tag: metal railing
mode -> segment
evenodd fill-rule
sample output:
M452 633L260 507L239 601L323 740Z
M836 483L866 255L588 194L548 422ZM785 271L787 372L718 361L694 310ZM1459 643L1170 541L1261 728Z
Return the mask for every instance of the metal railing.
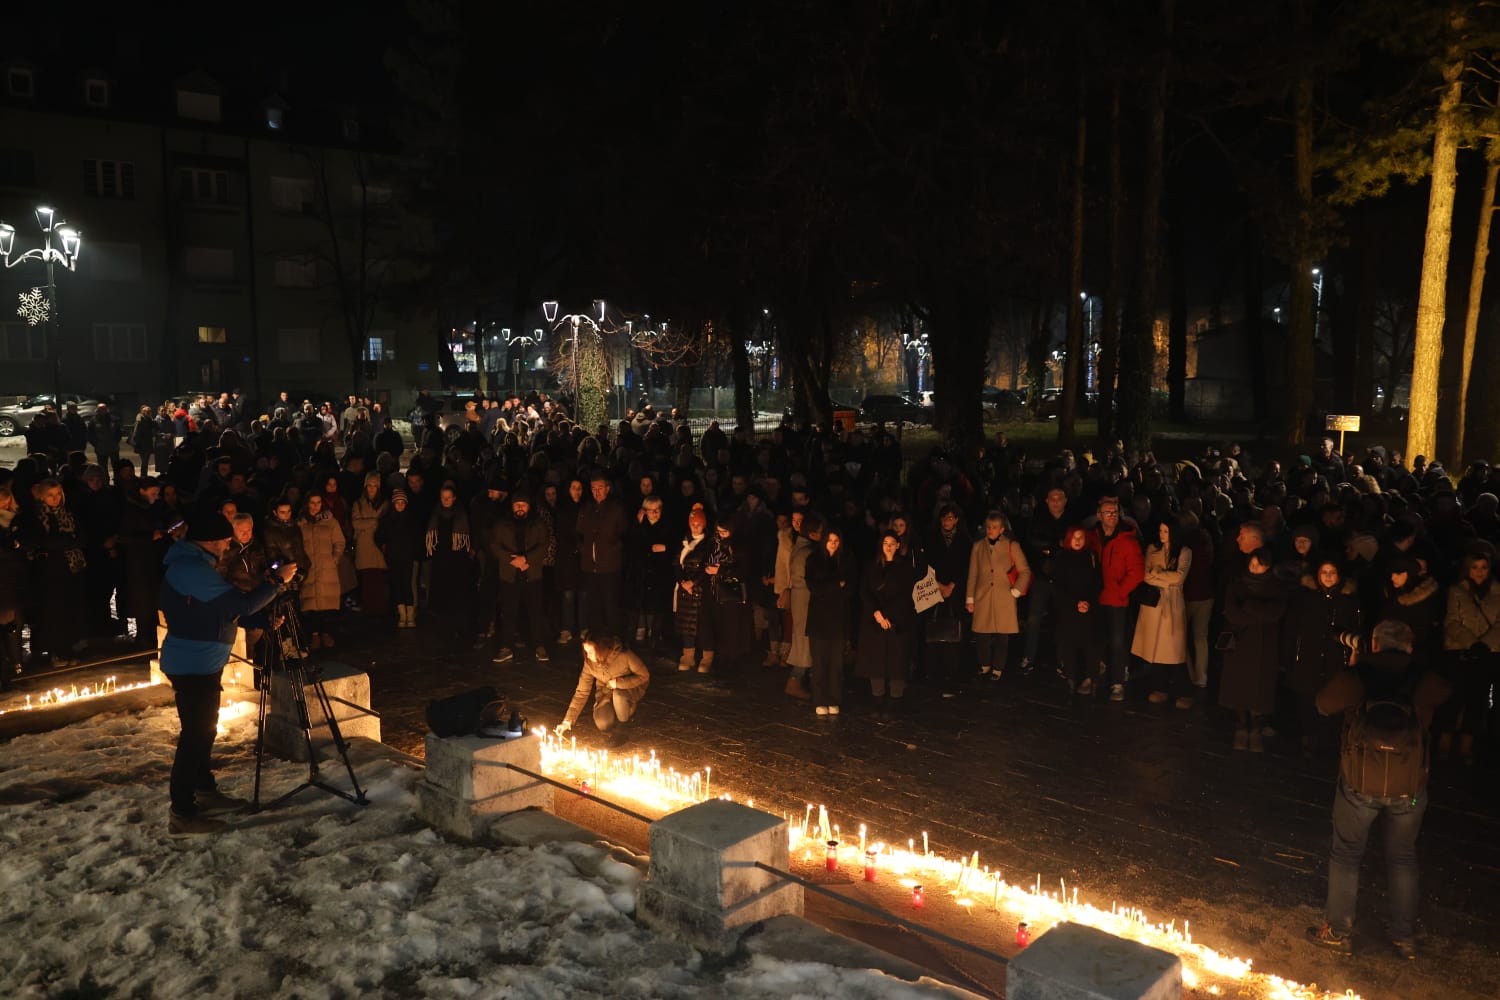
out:
M837 901L845 905L886 922L911 931L1002 965L1008 965L1008 957L906 919L881 908L846 896L828 887L808 880L765 863L757 861L755 867L779 878L799 885L805 889Z
M518 765L507 762L495 762L497 766L501 766L598 804L649 825L656 822L656 818L650 817L617 803L599 797L591 792L586 792L571 784L559 781Z

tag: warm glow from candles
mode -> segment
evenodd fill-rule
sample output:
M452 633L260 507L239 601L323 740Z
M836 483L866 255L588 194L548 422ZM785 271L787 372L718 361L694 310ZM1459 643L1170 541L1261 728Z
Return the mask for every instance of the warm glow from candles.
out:
M974 897L990 896L990 908L1001 925L987 940L1013 934L1018 922L1026 922L1032 941L1063 920L1081 924L1176 954L1183 960L1184 986L1218 996L1224 991L1213 980L1234 982L1236 995L1257 995L1268 1000L1362 1000L1351 991L1326 990L1255 971L1250 959L1225 955L1193 940L1187 921L1179 930L1175 920L1153 921L1143 910L1113 903L1106 909L1081 899L1079 889L1059 880L1057 888L1043 891L1040 873L1026 886L1005 882L999 869L979 868L978 852L955 860L931 853L927 832L922 830L923 848L919 855L911 838L905 850L876 841L871 849L881 856L879 865L900 876L895 881L909 891L922 886L922 901L950 899L966 913L979 917L985 909L974 905ZM562 781L590 778L594 792L606 798L629 800L663 814L715 797L735 801L733 794L708 794L707 772L685 775L659 763L653 750L647 760L582 749L540 729L542 772ZM827 848L838 826L829 822L828 808L807 803L801 819L785 811L791 854L809 864L819 848L837 857L840 850L853 850L853 844ZM862 847L867 827L859 825Z
M161 682L155 680L125 685L117 684L117 677L111 676L101 681L80 686L75 684L65 688L57 687L41 693L34 702L30 694L26 695L23 704L12 709L0 711L0 715L18 711L37 711L83 700L110 696L125 692L155 686Z

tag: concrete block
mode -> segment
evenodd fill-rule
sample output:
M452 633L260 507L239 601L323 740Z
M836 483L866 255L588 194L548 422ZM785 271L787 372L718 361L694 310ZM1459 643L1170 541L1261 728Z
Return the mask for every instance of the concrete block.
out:
M540 740L531 734L507 741L472 737L441 738L429 733L426 739L426 769L423 782L418 786L418 814L425 822L464 841L481 839L497 817L526 809L552 810L552 786L505 767L509 764L540 772Z
M344 738L361 737L380 742L380 720L349 705L367 709L370 704L370 687L368 674L343 664L329 662L321 665L322 683L332 702L333 715ZM271 676L270 700L265 729L266 750L274 756L296 761L305 761L308 757L302 718L299 713L288 673L278 672ZM304 689L315 753L331 752L332 737L313 684L309 683Z
M801 915L803 900L802 888L755 867L759 861L781 870L789 870L788 827L782 818L727 801L714 800L683 809L652 824L650 831L650 875L638 891L637 914L642 922L709 952L731 951L745 926L786 913Z
M1063 922L1037 938L1007 965L1006 1000L1180 1000L1182 993L1182 961L1173 954L1081 925Z

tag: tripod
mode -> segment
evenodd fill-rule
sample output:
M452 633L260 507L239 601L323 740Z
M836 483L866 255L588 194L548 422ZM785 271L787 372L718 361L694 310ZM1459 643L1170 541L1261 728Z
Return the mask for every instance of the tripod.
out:
M267 804L266 808L274 808L307 788L317 788L360 805L369 804L354 772L349 754L318 666L306 659L302 622L292 595L288 593L277 597L268 610L269 624L262 638L263 665L256 671L259 699L254 790L251 811L260 810L261 774L265 748L265 729L270 700L273 674L280 672L285 675L300 721L309 764L309 773L306 781ZM322 778L312 736L313 730L306 694L308 685L312 687L335 746L347 771L353 791L349 792L330 784ZM289 646L295 655L287 656Z

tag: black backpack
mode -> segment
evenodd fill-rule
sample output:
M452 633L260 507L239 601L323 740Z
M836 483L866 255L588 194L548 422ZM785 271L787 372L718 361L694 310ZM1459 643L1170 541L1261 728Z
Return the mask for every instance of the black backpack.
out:
M1344 728L1341 751L1341 773L1346 786L1353 791L1378 798L1415 797L1426 789L1429 769L1427 737L1410 695L1417 679L1414 675L1394 697L1365 700L1349 717Z

